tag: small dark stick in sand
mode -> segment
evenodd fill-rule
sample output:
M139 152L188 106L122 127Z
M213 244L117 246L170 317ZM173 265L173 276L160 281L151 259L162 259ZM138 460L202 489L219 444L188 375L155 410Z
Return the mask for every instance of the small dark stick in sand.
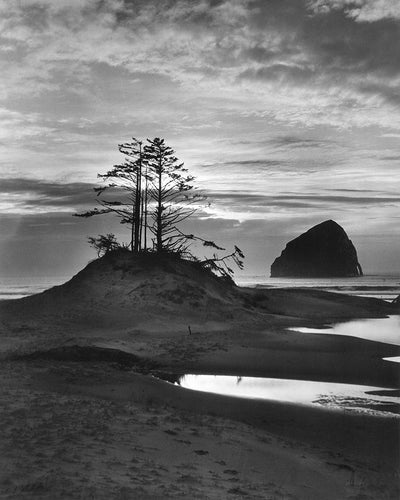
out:
M193 334L192 333L190 325L188 325L188 326L189 335Z

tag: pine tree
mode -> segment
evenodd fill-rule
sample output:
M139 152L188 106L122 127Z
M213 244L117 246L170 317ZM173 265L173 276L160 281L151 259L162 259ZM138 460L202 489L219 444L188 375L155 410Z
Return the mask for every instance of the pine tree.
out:
M166 145L164 139L156 138L152 140L148 140L148 144L144 147L145 157L150 173L149 177L150 181L149 195L152 201L152 207L151 216L153 223L150 229L155 238L155 248L157 253L166 252L173 252L184 253L186 247L185 243L187 239L179 229L179 224L195 213L196 209L193 204L205 198L195 192L192 183L194 177L187 174L187 170L177 158L173 149Z
M213 242L192 234L185 234L178 225L193 215L197 209L196 204L203 202L205 197L197 193L192 184L194 178L177 158L173 149L166 145L164 140L159 138L147 140L148 144L143 147L143 142L132 137L132 142L118 145L119 151L125 155L124 163L116 165L106 173L98 175L107 185L94 188L100 207L75 215L79 217L89 217L97 215L114 213L122 224L130 225L130 248L133 253L154 251L158 254L171 253L183 258L198 262L200 266L224 277L229 278L234 274L228 263L232 261L241 269L244 255L236 245L232 253L222 256L215 254L210 258L198 259L189 249L191 243L198 242L205 247L221 251L226 250ZM98 252L98 256L121 247L112 233L98 238L89 237L89 242ZM154 235L153 248L148 247L148 231ZM111 194L113 199L104 198L105 193Z
M98 177L107 183L105 186L95 187L94 190L97 195L97 200L102 208L95 208L84 213L74 214L79 217L88 217L105 214L112 213L118 216L122 224L128 224L130 227L130 245L132 252L137 253L141 251L143 247L146 247L146 234L147 218L145 209L143 199L147 197L146 188L147 182L146 175L143 171L144 157L142 147L142 142L133 137L132 142L118 145L119 151L125 155L125 159L124 163L116 165L110 170L104 174L98 174ZM114 199L104 198L105 193L112 194Z

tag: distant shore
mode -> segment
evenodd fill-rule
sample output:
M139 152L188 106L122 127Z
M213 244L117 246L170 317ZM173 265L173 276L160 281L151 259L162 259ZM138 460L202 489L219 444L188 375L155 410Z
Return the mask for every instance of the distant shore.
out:
M295 287L297 288L306 287L328 291L335 291L351 295L369 296L391 300L400 294L400 273L388 274L367 274L362 277L350 278L320 278L322 279L311 278L307 279L303 278L271 278L266 274L242 274L234 278L239 287L277 288ZM39 293L53 286L59 285L68 281L69 277L65 274L64 276L42 277L38 276L12 277L13 276L0 277L0 300L14 299L32 295L32 294Z

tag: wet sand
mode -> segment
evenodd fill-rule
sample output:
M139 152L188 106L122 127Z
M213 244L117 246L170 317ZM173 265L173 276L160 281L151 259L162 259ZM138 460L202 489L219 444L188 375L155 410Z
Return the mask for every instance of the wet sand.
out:
M0 398L2 410L1 466L0 483L3 498L119 498L123 499L150 498L228 498L331 499L362 498L373 499L398 497L398 420L377 418L281 403L233 398L190 391L144 375L135 374L119 366L93 362L36 361L4 362L1 369L2 385Z

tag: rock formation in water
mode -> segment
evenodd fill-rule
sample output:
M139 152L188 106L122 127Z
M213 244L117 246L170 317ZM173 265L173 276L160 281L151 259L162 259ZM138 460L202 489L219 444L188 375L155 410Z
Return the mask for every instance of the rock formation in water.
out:
M328 220L313 227L287 244L279 257L275 259L271 267L271 277L338 277L361 276L363 272L358 261L356 249L342 227L334 221Z

